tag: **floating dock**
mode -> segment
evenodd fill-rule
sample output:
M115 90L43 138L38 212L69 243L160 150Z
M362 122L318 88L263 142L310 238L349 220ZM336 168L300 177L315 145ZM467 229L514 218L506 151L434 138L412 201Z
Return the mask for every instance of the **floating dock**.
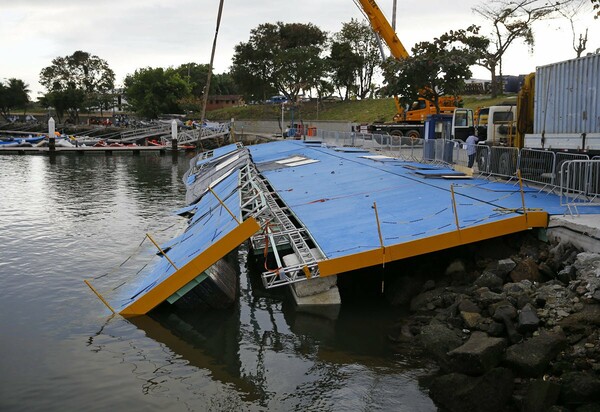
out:
M117 153L128 153L133 155L137 155L144 153L157 152L163 155L172 148L165 146L111 146L95 147L91 146L79 147L57 147L53 150L47 147L28 147L10 146L8 147L0 147L0 155L45 155L76 154L80 155L91 154L98 154L111 155Z
M125 316L143 315L164 302L172 303L206 277L205 271L242 243L249 239L255 252L268 257L262 279L266 288L294 284L294 293L301 298L316 293L330 291L336 284L326 279L357 269L376 266L411 257L510 234L548 226L549 216L568 213L558 196L513 182L505 183L474 178L445 166L407 161L376 154L355 147L328 147L317 141L276 141L247 147L235 143L200 155L191 160L190 169L184 179L188 189L188 207L177 212L189 219L187 228L180 236L160 246L157 261L149 271L144 271L132 282L120 288L109 303L114 310ZM599 205L584 208L583 214L600 214Z

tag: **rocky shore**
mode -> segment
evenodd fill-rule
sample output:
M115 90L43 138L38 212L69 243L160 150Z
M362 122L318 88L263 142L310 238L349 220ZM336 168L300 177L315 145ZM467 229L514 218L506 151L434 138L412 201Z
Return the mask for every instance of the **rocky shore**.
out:
M393 304L410 306L411 315L395 328L389 337L399 345L419 345L421 349L439 365L438 373L423 380L422 384L429 389L431 397L442 411L600 411L600 255L581 251L566 243L553 244L541 242L531 233L471 246L445 261L441 256L438 264L439 272L430 271L431 276L403 276L390 287ZM425 267L431 270L431 262L413 262L415 274Z

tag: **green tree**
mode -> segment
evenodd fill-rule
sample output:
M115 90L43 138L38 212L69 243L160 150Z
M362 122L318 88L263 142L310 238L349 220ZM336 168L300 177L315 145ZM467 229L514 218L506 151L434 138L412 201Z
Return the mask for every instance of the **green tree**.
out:
M486 46L486 40L477 35L477 27L473 26L465 30L450 31L437 38L432 42L422 42L415 45L412 49L411 57L401 60L391 58L387 60L384 66L384 74L387 94L400 96L401 103L409 104L421 97L433 103L440 113L439 99L441 95L456 96L461 94L464 88L464 81L472 76L470 67L476 63L481 47Z
M236 95L240 94L240 90L231 73L224 73L220 74L217 74L212 77L211 84L211 94L222 95Z
M84 103L86 99L85 93L83 90L72 87L67 87L69 88L48 92L41 97L40 100L41 105L45 107L53 107L56 113L57 119L59 123L68 120L76 122L78 121L78 108L84 107ZM65 115L69 116L69 119L65 119Z
M181 111L180 101L189 96L191 88L189 83L182 79L176 69L170 68L166 69L160 68L144 68L135 71L135 73L127 76L124 81L124 94L129 104L134 111L140 115L149 118L157 118L160 113L177 113Z
M238 44L235 48L231 75L246 97L255 100L264 99L275 91L279 91L291 100L295 100L301 90L310 90L325 74L325 63L321 55L327 39L325 32L312 24L286 23L279 22L275 24L262 24L252 30L249 42Z
M334 73L334 83L340 83L335 78L335 74L341 74L345 77L344 72L351 69L355 69L355 75L354 84L352 88L358 97L362 99L368 96L373 91L373 86L372 82L375 71L381 64L381 59L380 52L376 36L368 23L353 19L348 23L344 23L341 30L333 36L334 40L333 45L340 44L344 44L348 46L351 53L347 53L347 68L343 70L344 61L344 57L338 53L344 49L337 50L338 58L333 61L337 70Z
M13 78L8 79L8 81L6 85L0 81L0 114L7 119L12 109L19 108L26 110L27 104L30 102L28 85L19 79Z
M190 88L190 91L193 97L199 97L203 95L208 73L209 65L207 64L199 64L191 62L180 65L180 66L175 69L181 78L187 82Z
M203 95L206 84L209 66L208 64L187 63L179 66L176 70L180 77L190 85L191 89L191 93L193 97L200 97ZM233 79L230 73L225 73L221 74L213 74L211 83L209 95L224 95L237 94L239 93L238 88Z
M72 117L74 121L79 122L79 111L101 108L107 96L113 94L115 77L107 62L99 57L83 51L76 51L71 56L59 57L52 60L52 65L41 70L40 77L40 82L47 90L44 101L51 106L62 104L68 105L64 109Z
M357 73L361 71L362 67L362 60L360 56L354 53L350 44L334 41L331 46L330 55L328 59L328 63L333 85L337 88L340 95L345 101L351 93L358 94L358 88L356 84Z
M547 2L543 0L491 0L473 8L473 12L488 22L491 29L488 36L489 41L489 48L484 51L477 64L490 71L492 84L492 97L497 96L502 90L502 83L497 81L497 76L502 77L502 59L508 48L517 40L522 40L532 51L535 43L533 24L538 21L554 17L561 8L575 0L557 0L553 2Z

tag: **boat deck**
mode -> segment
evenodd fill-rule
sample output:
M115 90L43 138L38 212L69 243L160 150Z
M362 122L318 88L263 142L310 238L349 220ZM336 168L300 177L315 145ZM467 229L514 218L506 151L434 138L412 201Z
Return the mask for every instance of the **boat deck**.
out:
M197 170L219 170L218 179L204 189L198 201L179 212L190 217L186 232L161 247L165 253L153 269L122 289L114 304L122 315L144 314L181 290L203 271L251 236L277 254L281 239L290 238L277 259L279 267L262 275L267 287L337 274L479 241L548 225L549 215L561 215L569 212L556 195L531 187L521 188L518 183L493 182L482 178L471 178L444 166L405 161L375 154L356 148L334 148L322 146L319 142L279 141L248 147L230 145L193 159L191 165L203 165ZM296 226L271 229L283 212ZM241 151L249 151L249 164L244 166L232 160L239 158ZM285 265L284 253L297 253L296 264ZM260 183L244 181L249 168L254 170ZM585 208L581 213L600 214L600 205ZM197 179L188 173L185 178L189 190ZM248 204L262 198L262 207L252 209ZM265 276L278 281L268 283ZM303 241L310 249L298 246ZM313 254L307 258L305 250Z

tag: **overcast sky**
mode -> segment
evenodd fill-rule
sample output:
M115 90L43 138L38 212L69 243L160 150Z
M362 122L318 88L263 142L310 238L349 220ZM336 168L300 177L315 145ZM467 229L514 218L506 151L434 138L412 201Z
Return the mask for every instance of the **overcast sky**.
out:
M40 71L51 64L52 58L69 55L78 50L89 52L107 61L116 74L117 85L121 85L125 76L142 67L174 67L187 62L209 63L216 22L219 0L0 0L0 80L14 77L26 81L32 91L31 98L36 99L44 90L38 81ZM215 59L215 73L222 73L228 70L235 45L248 40L250 31L261 23L277 21L311 23L328 32L339 31L342 24L353 18L364 18L352 0L253 0L225 0ZM417 42L430 40L451 29L465 28L472 23L482 23L471 11L481 1L469 0L454 1L432 0L425 2L398 0L397 34L408 50ZM571 31L567 20L538 23L535 27L536 41L535 53L530 54L525 46L514 47L504 60L504 74L517 74L530 73L537 66L573 58ZM589 13L587 18L577 23L589 29L588 52L600 48L600 20L594 21ZM393 0L376 0L391 22ZM475 78L490 78L484 70L473 68Z

